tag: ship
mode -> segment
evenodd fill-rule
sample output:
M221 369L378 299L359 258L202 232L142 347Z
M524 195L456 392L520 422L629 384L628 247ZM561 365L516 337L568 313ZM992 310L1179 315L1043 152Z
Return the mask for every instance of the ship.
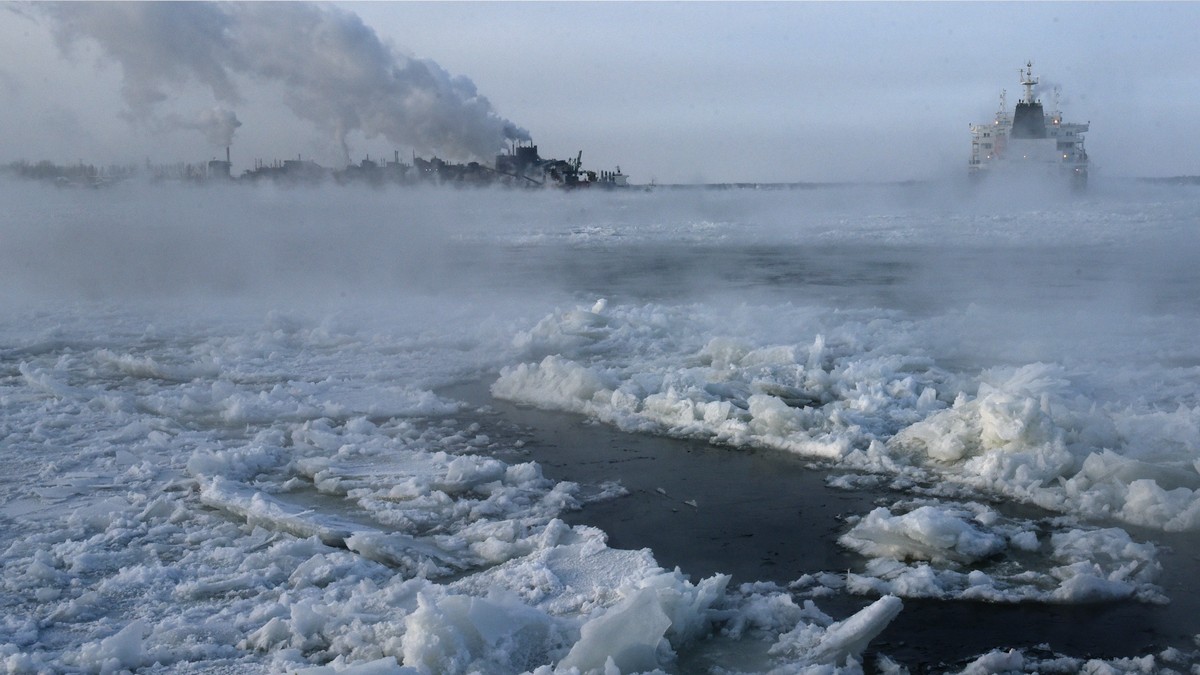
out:
M1034 75L1030 61L1019 71L1020 83L1024 88L1024 95L1010 115L1007 109L1006 92L1001 92L999 109L991 122L970 125L972 142L968 173L973 179L981 179L989 175L1002 174L1041 177L1047 175L1056 176L1066 180L1075 188L1085 188L1088 178L1089 159L1084 146L1084 135L1089 129L1089 123L1069 123L1064 121L1059 106L1060 91L1055 87L1053 106L1050 112L1045 112L1041 100L1034 97L1034 88L1040 82Z
M629 187L628 178L617 165L616 171L595 171L582 169L582 151L572 160L545 159L540 157L537 146L530 143L513 144L508 152L495 156L495 171L497 175L516 179L518 184L556 187L565 189L596 188L612 189Z

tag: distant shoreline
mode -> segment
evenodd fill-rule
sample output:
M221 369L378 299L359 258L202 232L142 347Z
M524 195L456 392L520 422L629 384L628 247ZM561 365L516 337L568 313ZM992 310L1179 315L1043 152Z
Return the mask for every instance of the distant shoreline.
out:
M135 179L144 179L156 183L175 183L212 185L253 184L260 182L300 186L365 184L380 187L393 185L404 187L436 185L458 187L498 187L528 189L540 186L424 180L397 181L371 180L377 177L356 175L308 177L270 177L254 179L218 178L206 176L199 165L180 164L156 166L146 169L134 164L123 165L113 164L103 166L82 163L61 166L46 160L34 162L20 160L0 165L0 177L55 184L67 187L104 187ZM888 181L733 181L698 183L662 183L628 184L617 191L674 190L752 190L775 191L808 190L851 188L864 186L910 188L936 183L934 179L909 179ZM1200 174L1160 177L1128 176L1112 176L1118 180L1161 185L1200 186ZM602 188L612 190L608 185Z

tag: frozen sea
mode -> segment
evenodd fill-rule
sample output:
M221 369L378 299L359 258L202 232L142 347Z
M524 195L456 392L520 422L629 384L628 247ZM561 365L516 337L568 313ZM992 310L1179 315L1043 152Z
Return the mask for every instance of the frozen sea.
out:
M1047 187L942 183L785 189L669 189L598 193L122 184L96 191L0 181L0 562L0 669L8 672L599 673L1200 672L1200 188L1098 178L1085 194Z

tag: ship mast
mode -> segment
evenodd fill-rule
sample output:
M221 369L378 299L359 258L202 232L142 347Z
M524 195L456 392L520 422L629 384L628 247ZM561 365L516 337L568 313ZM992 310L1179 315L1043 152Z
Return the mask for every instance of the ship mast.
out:
M1028 61L1025 71L1018 71L1021 78L1021 84L1026 88L1025 98L1022 102L1031 104L1034 103L1033 87L1038 84L1040 78L1032 77L1032 62Z

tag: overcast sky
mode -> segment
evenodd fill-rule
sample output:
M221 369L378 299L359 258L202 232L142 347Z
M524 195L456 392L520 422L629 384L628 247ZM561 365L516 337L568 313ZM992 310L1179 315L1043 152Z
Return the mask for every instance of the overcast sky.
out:
M968 123L989 121L1005 88L1011 108L1021 93L1016 71L1029 59L1045 84L1060 86L1065 120L1092 123L1086 142L1097 174L1150 176L1200 174L1200 146L1193 126L1200 117L1200 3L789 3L376 3L335 3L343 51L354 57L432 60L438 106L461 94L466 102L457 108L421 107L428 114L463 118L444 129L414 116L409 88L378 96L374 87L347 85L341 57L322 52L325 63L313 65L301 7L270 3L236 14L242 43L226 55L198 43L221 32L197 32L187 4L169 5L154 22L89 13L14 2L0 10L0 91L5 121L0 126L0 161L50 159L58 162L201 161L225 154L208 125L217 113L238 119L232 145L235 172L251 166L254 160L306 156L333 167L341 158L434 152L453 157L492 142L506 125L527 130L544 157L572 157L581 149L588 169L620 167L636 182L813 181L921 179L962 173L969 148ZM174 61L176 48L210 56L194 73ZM376 99L405 98L405 121L386 119L394 109ZM450 138L470 124L472 139Z

